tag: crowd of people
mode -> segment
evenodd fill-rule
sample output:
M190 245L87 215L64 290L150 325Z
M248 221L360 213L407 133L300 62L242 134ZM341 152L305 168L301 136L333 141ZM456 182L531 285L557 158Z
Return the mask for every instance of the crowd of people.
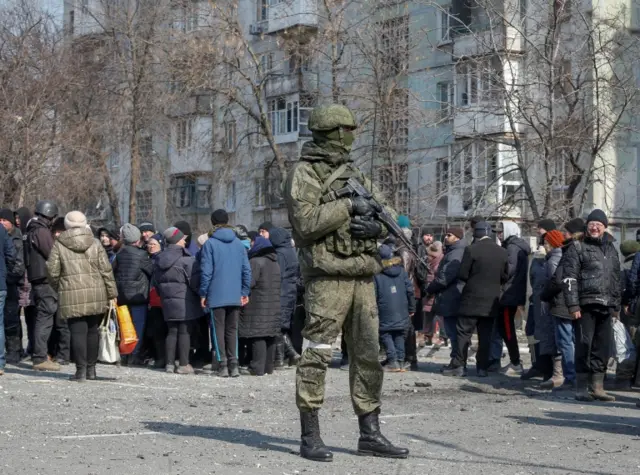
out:
M3 375L6 363L15 365L29 357L36 371L56 371L73 361L76 366L75 381L95 380L99 341L99 326L116 307L127 307L138 340L132 353L119 357L118 364L149 367L183 375L195 374L196 370L222 377L237 377L241 374L260 376L295 366L300 357L300 337L290 337L296 327L299 335L301 324L292 322L303 311L300 272L290 232L266 222L254 233L241 226L230 226L227 211L217 210L211 214L212 229L207 233L195 237L188 222L180 221L159 234L149 221L134 225L128 222L118 230L91 227L83 213L75 210L59 217L55 202L44 200L37 203L33 216L26 207L15 212L8 209L0 209L0 309L4 314L0 336L0 370ZM24 349L21 314L24 315L28 343Z
M178 374L212 373L221 377L262 376L278 369L296 367L302 351L301 329L304 318L304 290L295 245L288 230L264 222L257 231L229 224L228 214L222 209L212 212L210 232L195 236L188 222L180 221L159 234L152 223L126 224L118 230L91 227L81 212L73 211L60 218L55 202L39 201L34 211L0 209L0 305L4 313L0 369L30 357L35 370L57 371L72 360L76 365L75 380L95 379L98 350L98 327L111 307L127 306L139 339L134 351L120 359L121 365L146 366ZM469 228L449 227L440 242L434 229L424 228L413 249L391 235L377 244L382 271L374 277L383 365L386 372L417 370L417 354L421 346L450 347L450 363L440 370L446 376L467 376L467 361L475 359L477 376L484 377L493 371L523 379L542 378L541 388L575 387L578 400L614 400L604 389L605 373L614 351L612 321L619 318L632 338L636 335L640 274L640 241L624 241L619 247L624 260L621 265L604 212L596 210L584 221L577 217L559 229L549 218L538 222L538 247L532 252L519 227L512 221L487 222L480 217L471 218ZM516 320L523 315L529 293L525 333L531 350L532 366L524 372L516 331ZM615 388L628 389L637 382L637 361L618 361ZM400 215L398 222L409 241L414 237L408 218ZM21 313L25 318L28 345L23 349ZM478 336L476 357L469 354L474 333ZM508 351L509 363L501 368L503 343ZM349 356L343 342L343 368L348 367Z

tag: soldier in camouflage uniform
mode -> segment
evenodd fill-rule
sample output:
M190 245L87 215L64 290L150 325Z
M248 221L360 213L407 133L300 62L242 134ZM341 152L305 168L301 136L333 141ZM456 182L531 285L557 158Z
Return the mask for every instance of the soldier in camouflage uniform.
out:
M378 319L373 276L382 270L378 258L376 240L386 232L380 222L373 218L377 205L361 197L330 200L329 193L343 188L349 178L355 177L370 191L371 184L351 161L349 154L354 139L355 119L349 108L339 105L315 107L310 116L309 127L313 134L313 141L303 144L300 160L289 173L283 188L305 285L306 322L303 332L303 352L296 373L296 401L301 417L301 456L316 461L332 461L332 454L325 446L320 436L318 412L324 401L326 371L332 356L332 344L344 328L350 363L350 389L354 411L358 415L361 435L358 444L358 452L362 454L401 458L407 457L408 450L393 446L380 432L378 420L383 373L379 360Z

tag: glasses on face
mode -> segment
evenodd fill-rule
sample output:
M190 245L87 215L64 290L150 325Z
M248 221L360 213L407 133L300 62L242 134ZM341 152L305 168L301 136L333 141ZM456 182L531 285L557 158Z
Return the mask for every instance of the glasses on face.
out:
M603 229L606 227L601 223L596 222L592 222L588 224L588 228L591 229Z

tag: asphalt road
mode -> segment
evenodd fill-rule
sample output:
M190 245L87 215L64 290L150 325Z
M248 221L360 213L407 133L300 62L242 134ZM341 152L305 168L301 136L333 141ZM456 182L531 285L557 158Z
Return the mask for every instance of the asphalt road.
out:
M385 375L382 426L388 438L411 449L410 459L399 461L361 457L354 454L359 430L349 402L347 373L336 369L329 370L326 404L321 414L324 440L335 451L332 465L308 462L298 456L299 421L294 399L294 373L291 369L270 376L221 379L210 376L178 376L152 370L98 366L99 381L80 384L66 380L74 368L67 366L61 374L34 373L28 366L8 367L6 375L0 378L0 474L299 474L344 474L391 475L424 473L437 474L613 474L626 475L640 473L640 410L634 406L639 393L618 393L619 400L613 404L575 402L570 391L545 392L508 377L452 379L437 374L437 364L447 360L444 350L429 358L422 358L421 371Z

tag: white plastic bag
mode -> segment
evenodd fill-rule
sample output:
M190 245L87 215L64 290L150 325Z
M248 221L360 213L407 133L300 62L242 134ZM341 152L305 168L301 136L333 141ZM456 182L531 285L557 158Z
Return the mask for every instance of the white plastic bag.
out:
M110 308L102 322L99 328L99 344L98 361L104 363L108 363L112 364L117 362L119 358L119 353L117 341L118 330L117 327L117 319L115 316L115 309L112 303L110 304Z
M629 359L633 359L634 362L636 358L636 349L632 342L631 338L624 325L619 319L613 319L613 329L615 344L615 357L617 362L620 363Z

